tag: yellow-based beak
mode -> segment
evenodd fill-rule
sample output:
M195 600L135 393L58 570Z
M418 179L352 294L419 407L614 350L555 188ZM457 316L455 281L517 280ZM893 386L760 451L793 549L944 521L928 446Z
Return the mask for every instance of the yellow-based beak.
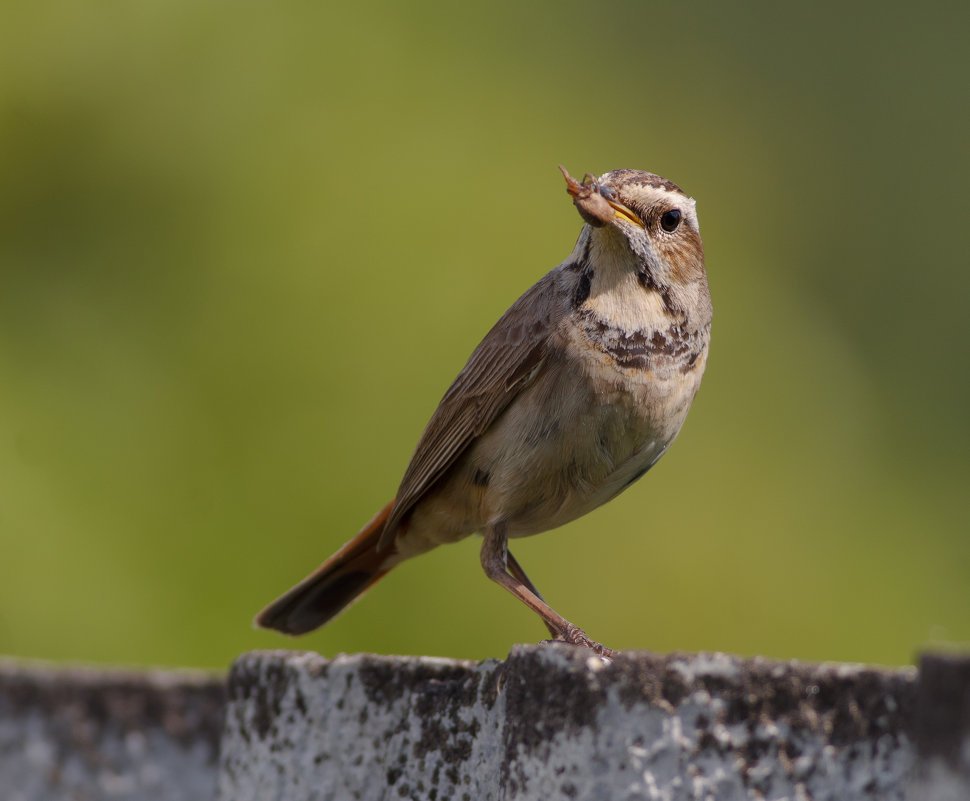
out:
M646 226L631 210L619 203L607 199L608 204L613 208L616 218L624 219L642 228Z

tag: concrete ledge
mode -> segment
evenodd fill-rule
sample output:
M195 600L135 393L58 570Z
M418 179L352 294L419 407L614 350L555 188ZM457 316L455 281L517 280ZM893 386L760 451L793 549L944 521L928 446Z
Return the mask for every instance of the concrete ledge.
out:
M95 799L138 799L142 801L179 801L214 797L219 740L224 712L224 679L195 673L112 671L55 668L47 665L0 661L0 797L5 801L91 801Z
M515 648L506 662L469 663L413 658L341 656L329 661L310 653L270 652L243 655L231 670L219 789L223 799L483 799L665 799L778 799L803 800L942 799L950 796L930 793L929 782L946 790L951 784L970 799L970 784L953 761L952 742L938 750L942 773L924 772L913 734L918 701L924 700L915 669L886 670L848 665L816 665L741 659L720 654L658 656L648 653L621 653L610 663L577 648L556 644Z
M501 799L772 801L967 801L970 797L970 656L925 656L918 670L746 660L721 654L622 653L610 662L566 645L517 646L506 661L471 662L362 655L325 659L315 654L283 651L243 654L231 669L227 695L221 679L197 674L75 670L0 662L0 798L4 801L119 799L279 799L283 801L366 799L474 800Z

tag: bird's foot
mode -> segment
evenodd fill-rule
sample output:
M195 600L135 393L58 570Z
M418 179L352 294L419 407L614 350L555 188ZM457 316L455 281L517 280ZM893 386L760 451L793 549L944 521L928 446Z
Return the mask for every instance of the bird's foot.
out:
M554 641L564 642L569 644L581 646L589 649L600 656L609 657L614 655L615 651L593 640L582 630L574 625L569 624L567 628L556 637Z

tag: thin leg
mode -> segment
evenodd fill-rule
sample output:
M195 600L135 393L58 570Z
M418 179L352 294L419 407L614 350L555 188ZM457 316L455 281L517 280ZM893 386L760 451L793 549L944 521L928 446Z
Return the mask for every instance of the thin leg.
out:
M502 586L539 615L556 638L572 644L585 646L600 654L608 656L612 654L612 650L590 639L583 631L560 616L540 598L527 578L523 582L524 572L518 567L521 576L514 577L508 573L508 562L507 537L504 525L499 524L486 529L481 555L481 560L485 573L489 578ZM517 567L513 557L512 563ZM516 568L512 567L514 573Z
M509 572L541 601L545 602L541 595L511 552L506 547L507 567ZM544 620L545 624L553 637L559 636L559 631L548 622Z

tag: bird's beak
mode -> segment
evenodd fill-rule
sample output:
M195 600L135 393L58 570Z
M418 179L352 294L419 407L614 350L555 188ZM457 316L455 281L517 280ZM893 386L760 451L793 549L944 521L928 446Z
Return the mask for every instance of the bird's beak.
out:
M616 218L624 219L642 228L646 226L635 213L620 203L607 199L609 206L614 210Z
M600 187L594 176L587 174L581 184L577 181L560 165L560 169L567 183L567 190L584 220L597 228L617 219L623 219L642 228L646 226L634 212L611 198L613 192L607 188Z

